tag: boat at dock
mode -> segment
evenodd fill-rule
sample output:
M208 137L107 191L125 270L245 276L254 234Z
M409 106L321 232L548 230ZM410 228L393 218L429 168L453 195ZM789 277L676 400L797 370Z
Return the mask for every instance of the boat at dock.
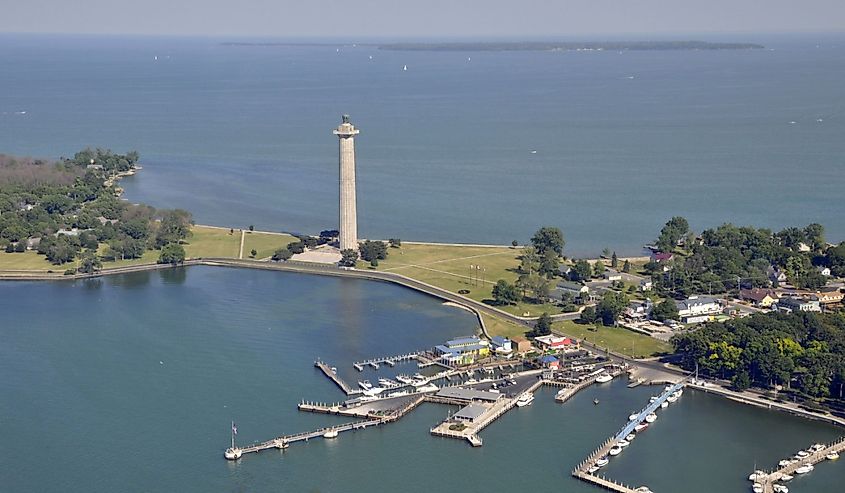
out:
M527 406L532 404L535 398L532 393L528 392L521 394L517 400L516 404L518 407L522 407Z
M824 457L828 460L836 460L839 458L839 454L836 452L832 452L828 454Z
M378 382L381 386L386 387L392 387L397 385L399 384L395 381L390 379L384 378L379 378Z
M336 438L339 434L337 430L332 429L327 431L323 434L324 439L325 438L330 439Z
M361 381L358 381L358 385L364 390L369 390L373 388L373 386L369 380L365 380Z
M640 423L634 427L634 431L637 432L643 431L643 430L647 429L649 425L646 423Z
M609 460L607 456L605 456L600 458L596 461L594 465L599 468L606 466L609 462Z
M635 413L633 413L628 416L629 421L636 421L639 416L639 414Z
M765 471L760 470L756 470L751 474L749 475L748 480L751 481L756 481L759 479L764 479L766 475Z
M407 375L401 374L395 377L396 380L401 383L406 384L411 384L413 381L413 379Z
M763 493L764 491L762 484L758 483L755 482L752 486L752 491L755 493Z
M562 402L564 402L567 398L568 392L570 392L570 390L565 388L560 390L559 390L554 397L555 401Z
M596 382L599 383L605 383L610 382L613 378L613 376L607 373L603 373L596 377Z
M775 493L788 493L789 489L785 486L776 484L772 486Z
M797 468L795 471L796 474L805 474L810 472L815 469L813 465L808 463Z
M608 452L610 456L616 456L620 454L622 452L623 448L617 444L617 445L611 448Z
M656 421L657 419L657 415L654 413L649 413L651 414L647 415L645 419L646 423L650 424Z

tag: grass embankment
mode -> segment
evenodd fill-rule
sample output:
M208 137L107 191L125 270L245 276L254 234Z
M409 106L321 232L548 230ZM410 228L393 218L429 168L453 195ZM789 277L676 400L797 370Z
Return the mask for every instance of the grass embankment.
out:
M183 243L188 258L211 257L219 257L238 258L241 234L237 229L230 235L229 229L203 226L192 226L192 236ZM52 265L44 256L32 251L22 253L10 253L0 252L0 271L42 273L49 271L62 273L67 269L76 267L74 262L62 265ZM243 257L248 257L252 248L258 251L256 258L270 257L276 249L295 241L294 237L284 234L257 232L246 232ZM141 258L115 261L103 261L103 269L122 267L143 264L155 263L160 255L158 250L146 250ZM105 254L107 244L101 244L98 250L99 255Z
M521 249L502 247L479 247L469 246L406 244L399 248L389 248L387 259L380 261L377 270L396 273L455 292L469 291L463 295L475 300L488 303L492 301L492 288L500 278L514 283L518 277L517 270ZM543 311L552 314L561 313L560 308L552 304L533 304L522 302L515 305L497 307L515 315L539 316ZM469 266L480 266L482 270L474 269Z
M562 321L553 324L554 330L575 338L584 340L595 345L620 354L641 358L654 356L671 351L672 346L667 343L646 335L637 333L621 327L610 327L578 324L572 321Z
M512 338L519 336L524 336L527 329L525 326L519 325L485 313L480 314L484 321L488 334L492 337L495 336L502 336Z

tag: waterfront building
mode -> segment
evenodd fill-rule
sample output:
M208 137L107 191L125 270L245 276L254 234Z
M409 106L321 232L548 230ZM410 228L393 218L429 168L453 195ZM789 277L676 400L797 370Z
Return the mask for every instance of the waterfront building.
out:
M360 132L349 122L349 115L343 115L341 124L333 132L339 138L339 246L341 250L349 249L358 250L357 227L355 160L354 138Z
M559 359L552 355L545 355L538 360L541 365L545 368L555 370L559 369L560 365Z
M491 345L493 349L496 353L503 354L510 354L513 350L511 341L507 338L502 336L494 336L491 340Z
M444 345L435 346L435 350L442 360L448 363L459 365L464 365L471 364L481 358L489 356L490 352L490 347L487 341L474 336L468 336L447 341Z
M549 334L551 335L539 336L534 338L535 341L541 349L549 351L557 351L561 350L565 351L576 350L580 348L579 344L573 339L567 337L563 337Z
M516 336L511 339L512 349L517 353L525 353L531 351L532 347L531 343L527 338L520 336Z
M842 303L845 298L845 294L838 288L829 288L825 289L822 289L816 292L813 297L819 301L820 305L826 308L839 303Z
M720 314L723 308L720 300L715 298L694 296L691 296L685 300L675 302L676 303L681 321L686 324L704 322L711 320L714 316Z
M479 419L488 409L488 408L480 404L471 403L458 411L453 417L454 419L472 423Z
M472 389L474 388L448 387L443 387L436 394L437 397L460 400L468 402L478 401L491 403L497 401L502 395L501 393Z

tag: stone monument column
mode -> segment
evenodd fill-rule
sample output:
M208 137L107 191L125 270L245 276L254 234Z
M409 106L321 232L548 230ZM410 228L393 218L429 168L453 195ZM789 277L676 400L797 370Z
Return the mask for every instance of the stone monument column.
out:
M356 196L354 136L360 132L350 123L348 115L343 115L342 122L333 132L339 139L339 246L341 250L348 249L358 250Z

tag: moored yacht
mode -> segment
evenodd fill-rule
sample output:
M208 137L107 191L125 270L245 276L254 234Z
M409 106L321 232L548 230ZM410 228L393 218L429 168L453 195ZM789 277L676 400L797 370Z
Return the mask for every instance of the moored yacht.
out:
M824 457L828 460L835 460L839 458L839 454L836 452L832 452L828 454Z
M798 474L805 474L811 472L814 468L815 467L811 464L805 464L795 469L795 473Z
M610 374L606 373L603 373L596 377L596 382L599 383L605 383L610 382L613 378Z
M639 423L639 424L635 426L634 430L635 432L639 432L644 430L648 428L649 425L647 423L643 422L644 423Z
M651 413L646 416L645 421L650 424L656 421L657 420L657 416L655 413Z
M596 461L595 466L600 468L606 466L609 462L609 458L605 456L600 458Z
M623 448L617 445L613 447L608 452L610 456L614 456L618 455L622 452Z
M334 429L330 429L323 434L323 437L329 439L336 438L339 434L337 430Z
M522 407L527 406L532 404L534 400L533 394L529 392L524 392L526 393L521 394L517 400L516 404L518 407Z
M369 380L364 380L362 381L358 381L358 384L362 389L367 390L372 389L373 387Z

